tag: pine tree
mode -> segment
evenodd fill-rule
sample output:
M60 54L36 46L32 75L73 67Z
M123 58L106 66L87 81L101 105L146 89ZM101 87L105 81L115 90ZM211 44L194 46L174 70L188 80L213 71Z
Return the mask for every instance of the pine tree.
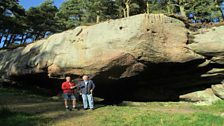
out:
M4 42L3 47L7 47L12 43L13 43L15 38L18 33L24 30L25 24L24 26L24 21L25 11L23 7L19 5L18 0L1 0L0 3L0 31L1 33L0 40L1 43L4 37Z
M211 17L213 12L217 11L217 8L215 6L214 1L208 0L191 0L191 1L187 3L189 4L185 6L186 12L186 14L193 13L197 18L197 20L201 20L202 22L206 21L208 22L210 21L212 17Z
M68 0L62 4L60 8L58 14L57 12L56 17L60 23L60 24L64 30L76 27L80 25L87 25L91 24L98 23L101 21L104 21L108 19L114 19L119 17L119 9L118 0L107 0L109 1L101 0Z
M59 9L59 10L56 14L56 18L58 21L58 23L61 29L64 29L62 30L73 28L79 26L84 19L83 14L86 10L85 9L85 2L84 2L81 0L68 0L64 2Z
M54 6L53 0L45 0L41 5L37 7L33 7L29 9L26 13L27 17L27 24L29 27L29 31L28 36L29 36L35 40L37 40L43 38L47 35L60 31L57 26L57 21L55 18L55 16L58 11L58 10L55 5Z

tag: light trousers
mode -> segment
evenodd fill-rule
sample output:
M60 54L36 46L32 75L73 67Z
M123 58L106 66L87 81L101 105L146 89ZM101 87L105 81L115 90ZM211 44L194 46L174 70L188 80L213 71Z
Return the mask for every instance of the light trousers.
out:
M94 103L92 94L82 94L83 103L84 107L84 109L87 109L89 105L90 110L91 109L95 108L94 107Z

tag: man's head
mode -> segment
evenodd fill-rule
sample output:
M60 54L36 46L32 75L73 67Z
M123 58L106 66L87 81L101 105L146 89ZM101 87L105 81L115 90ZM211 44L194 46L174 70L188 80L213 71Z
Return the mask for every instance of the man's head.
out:
M71 77L69 76L67 76L66 79L67 82L70 82L71 81Z
M89 79L88 75L85 75L82 77L84 81L90 80Z

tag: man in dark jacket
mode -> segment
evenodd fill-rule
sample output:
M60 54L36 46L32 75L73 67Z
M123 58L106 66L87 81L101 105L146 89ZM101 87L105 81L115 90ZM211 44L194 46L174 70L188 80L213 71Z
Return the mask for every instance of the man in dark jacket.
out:
M86 110L88 109L88 104L91 111L92 110L94 109L93 92L93 91L95 87L95 85L92 80L91 81L87 75L84 75L83 78L83 80L80 84L80 95L82 95L83 103L85 111Z

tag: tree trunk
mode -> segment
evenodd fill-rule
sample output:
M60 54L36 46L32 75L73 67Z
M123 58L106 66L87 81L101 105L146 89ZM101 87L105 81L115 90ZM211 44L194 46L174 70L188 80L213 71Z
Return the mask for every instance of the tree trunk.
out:
M129 0L125 3L125 4L127 12L126 16L129 17L130 13L130 11Z
M96 23L99 23L100 21L100 16L98 14L96 18Z
M11 34L9 39L6 44L6 47L9 47L10 44L12 44L15 37L15 34Z
M147 0L146 7L147 7L146 9L147 11L146 10L147 14L149 14L150 10L149 2Z
M2 43L3 33L1 33L0 38L0 45Z
M23 44L25 44L28 37L28 33L27 33L23 36L25 36L23 42Z
M20 44L23 44L24 36L24 34L20 35L22 36L20 42Z
M123 9L123 13L124 17L127 17L126 13L126 9L124 7Z
M9 41L9 45L10 43L13 44L16 37L16 35L14 34L12 35L11 36Z
M34 40L36 41L36 39L37 41L40 35L39 31L37 34L36 32L36 36Z
M41 38L40 39L47 37L47 32L43 32Z
M3 47L7 47L8 40L9 32L7 32L5 37L5 41L4 42Z
M181 6L180 4L179 9L180 7L180 12L183 17L187 17L186 14L184 6Z

